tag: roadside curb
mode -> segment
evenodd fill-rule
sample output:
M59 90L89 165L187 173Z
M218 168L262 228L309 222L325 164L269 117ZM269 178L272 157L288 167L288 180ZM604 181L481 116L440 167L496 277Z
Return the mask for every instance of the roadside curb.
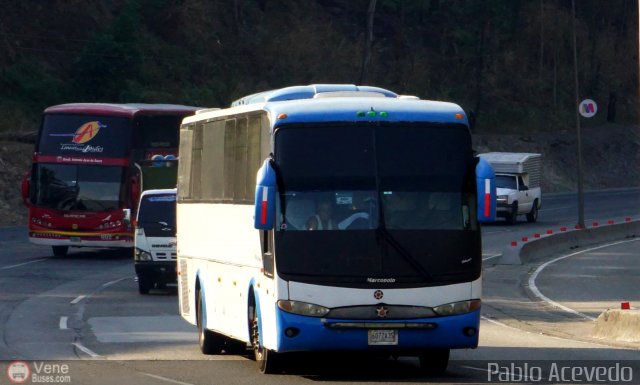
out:
M611 223L601 226L596 223L591 228L568 230L562 227L561 232L542 234L535 234L533 239L525 239L521 242L514 241L504 251L502 257L496 261L497 264L512 265L520 265L540 260L554 254L579 248L622 239L633 238L640 236L640 221L626 218L624 222L618 223Z

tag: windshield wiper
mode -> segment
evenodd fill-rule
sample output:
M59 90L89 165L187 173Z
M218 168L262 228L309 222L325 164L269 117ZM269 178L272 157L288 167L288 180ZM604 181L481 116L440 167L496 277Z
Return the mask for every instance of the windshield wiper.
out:
M413 257L410 252L407 251L405 247L402 246L384 226L380 226L377 230L378 233L382 235L389 245L391 245L406 262L426 280L431 282L434 280L432 276L424 268L420 263L420 262Z

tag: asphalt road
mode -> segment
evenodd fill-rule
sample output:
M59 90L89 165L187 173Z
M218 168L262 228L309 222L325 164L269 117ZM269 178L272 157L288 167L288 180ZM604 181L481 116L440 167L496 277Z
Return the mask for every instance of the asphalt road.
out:
M575 331L588 331L592 321L553 305L558 304L591 318L606 307L615 306L622 299L640 303L638 284L637 242L629 242L574 255L548 265L537 273L535 286L549 302L535 296L527 282L539 266L486 266L484 302L479 349L453 351L448 372L441 378L428 378L419 372L417 360L412 358L389 359L304 355L284 375L260 376L255 363L247 356L202 356L197 348L195 328L178 317L175 287L142 296L137 293L131 257L121 252L88 250L73 251L65 258L51 258L49 248L28 244L24 228L0 228L0 360L47 361L68 366L68 383L87 384L135 383L141 385L152 384L309 383L313 381L328 383L407 383L418 382L451 383L480 383L499 380L498 375L488 372L499 364L501 373L524 360L544 366L555 360L559 362L637 365L640 354L637 349L625 349L575 336ZM483 227L484 258L500 253L512 239L561 226L573 226L577 217L573 196L558 195L546 197L537 225L521 222L514 226L497 223ZM626 215L638 219L638 189L588 194L585 211L588 221L622 220ZM636 365L632 383L640 383L640 369ZM0 373L0 383L5 383L4 375ZM543 377L550 373L543 368Z

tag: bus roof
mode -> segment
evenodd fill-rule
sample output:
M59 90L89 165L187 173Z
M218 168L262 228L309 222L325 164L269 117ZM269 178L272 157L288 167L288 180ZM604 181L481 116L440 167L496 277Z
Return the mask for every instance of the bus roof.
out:
M394 98L398 95L391 91L382 88L369 86L358 86L350 84L312 84L314 85L294 86L266 91L249 95L232 102L231 107L258 103L303 99L310 99L326 93L376 93L381 96Z
M169 104L136 104L130 103L124 104L102 103L71 103L51 106L44 110L44 114L84 114L99 115L116 116L133 117L139 114L150 115L162 115L177 114L185 116L194 114L198 110L202 109L202 107L189 106Z
M198 121L218 118L234 114L249 113L257 111L265 111L269 115L272 127L279 123L326 122L390 121L449 123L457 123L468 124L467 116L464 111L459 105L447 102L431 101L408 98L378 97L328 97L326 98L306 99L261 103L245 105L203 113L185 118L184 123L190 123ZM287 114L285 119L278 118L282 114Z

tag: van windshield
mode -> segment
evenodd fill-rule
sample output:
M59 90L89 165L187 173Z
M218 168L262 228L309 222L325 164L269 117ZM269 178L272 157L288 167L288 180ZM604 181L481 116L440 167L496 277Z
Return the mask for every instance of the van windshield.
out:
M517 188L516 176L507 175L496 175L495 179L496 187L498 188L502 188L516 190Z
M176 194L166 193L168 194L160 194L146 195L142 197L138 213L138 227L145 229L146 236L175 236L176 230Z

